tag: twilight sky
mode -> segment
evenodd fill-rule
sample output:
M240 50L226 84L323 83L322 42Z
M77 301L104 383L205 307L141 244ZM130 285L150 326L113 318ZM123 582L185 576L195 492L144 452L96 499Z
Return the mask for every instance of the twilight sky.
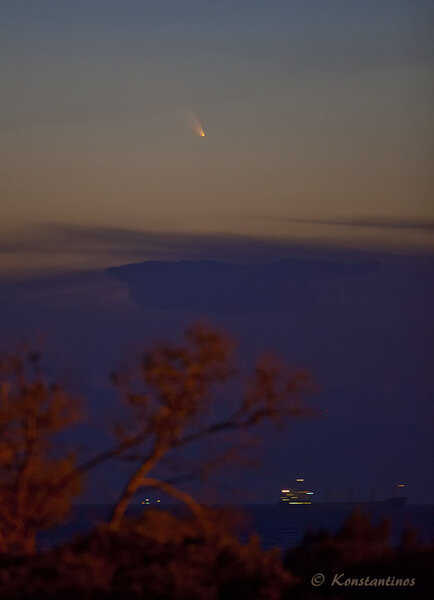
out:
M38 241L55 238L56 267L93 263L79 248L66 242L59 250L59 227L80 228L84 227L183 235L223 234L265 237L290 241L417 249L433 248L432 230L434 221L432 164L434 132L432 114L434 53L430 33L434 18L433 4L424 0L344 0L220 1L50 1L2 0L0 7L1 102L0 106L1 234L0 271L53 265L49 251L38 253ZM119 262L114 253L92 260L102 266ZM194 129L197 119L207 135L202 139ZM154 257L148 246L143 259Z
M210 302L198 308L241 341L241 356L273 349L287 361L308 369L321 389L315 402L325 417L271 443L263 463L266 471L244 482L270 503L295 468L325 489L330 479L365 488L406 481L411 501L432 501L432 347L431 338L434 207L433 42L434 4L426 0L153 0L0 0L0 341L13 343L22 336L31 340L46 339L48 356L57 368L69 369L82 393L90 398L90 413L104 418L116 406L108 395L107 374L132 347L146 345L157 335L177 336L196 314L197 291L209 291ZM238 276L216 287L218 265L170 265L150 265L158 273L150 283L145 266L121 268L119 279L101 268L150 260L205 259L257 263L290 258L280 288L254 276L244 285ZM165 269L198 269L203 273L192 280L167 277ZM91 428L82 434L83 445L94 443L95 431ZM214 311L216 302L232 309ZM257 307L257 296L270 300Z

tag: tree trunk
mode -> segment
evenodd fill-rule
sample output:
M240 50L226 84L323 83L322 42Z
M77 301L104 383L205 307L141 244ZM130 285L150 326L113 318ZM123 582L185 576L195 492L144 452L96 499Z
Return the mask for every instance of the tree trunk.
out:
M132 498L138 489L143 485L142 481L144 477L155 465L167 451L168 447L162 447L155 450L151 455L135 472L130 478L119 499L112 512L109 522L109 528L116 531L120 525L126 510Z
M116 531L120 525L126 510L133 496L139 487L142 479L142 471L140 468L130 479L121 496L114 508L109 523L109 528Z
M30 555L35 554L36 550L36 535L34 531L30 531L26 533L26 534L23 541L23 548L24 552L26 555Z

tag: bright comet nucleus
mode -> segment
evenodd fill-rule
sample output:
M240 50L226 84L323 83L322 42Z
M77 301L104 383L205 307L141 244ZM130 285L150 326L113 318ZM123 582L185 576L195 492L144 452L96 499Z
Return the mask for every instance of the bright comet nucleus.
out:
M203 138L205 137L205 133L203 128L199 120L194 113L190 112L188 115L188 120L195 134Z

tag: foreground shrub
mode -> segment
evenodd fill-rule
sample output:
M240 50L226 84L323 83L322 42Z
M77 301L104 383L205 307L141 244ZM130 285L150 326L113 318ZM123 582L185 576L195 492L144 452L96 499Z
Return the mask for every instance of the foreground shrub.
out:
M299 547L288 550L284 558L284 567L298 579L297 587L283 597L293 600L347 599L380 598L417 598L423 600L429 597L432 584L429 580L431 566L434 562L434 547L421 545L415 532L406 532L399 547L392 547L390 540L391 526L389 520L385 519L377 525L372 525L368 515L355 511L335 534L323 530L307 534ZM377 581L370 585L331 585L337 574L341 583L348 579ZM324 583L317 587L312 584L312 578L319 573L324 575ZM382 584L380 580L389 579L389 585ZM402 585L394 584L398 579L406 583Z
M254 600L277 600L296 580L283 569L278 551L262 551L257 538L253 537L244 546L232 535L222 514L218 512L208 513L202 521L195 519L180 519L161 511L148 511L138 520L125 520L121 528L115 531L103 526L67 545L42 555L12 560L6 558L0 565L0 596L13 600L20 598L44 600L61 598L100 599L193 600Z

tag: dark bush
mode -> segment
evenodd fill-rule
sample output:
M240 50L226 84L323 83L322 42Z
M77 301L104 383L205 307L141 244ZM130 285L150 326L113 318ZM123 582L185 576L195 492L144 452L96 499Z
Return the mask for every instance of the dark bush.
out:
M208 514L206 519L200 522L195 519L180 519L161 511L148 511L138 520L126 520L117 532L102 525L89 534L53 551L24 559L5 559L0 565L0 597L14 600L20 598L44 600L62 598L99 599L194 600L277 600L296 580L283 569L278 551L262 551L257 538L253 537L244 546L233 536L219 512Z

